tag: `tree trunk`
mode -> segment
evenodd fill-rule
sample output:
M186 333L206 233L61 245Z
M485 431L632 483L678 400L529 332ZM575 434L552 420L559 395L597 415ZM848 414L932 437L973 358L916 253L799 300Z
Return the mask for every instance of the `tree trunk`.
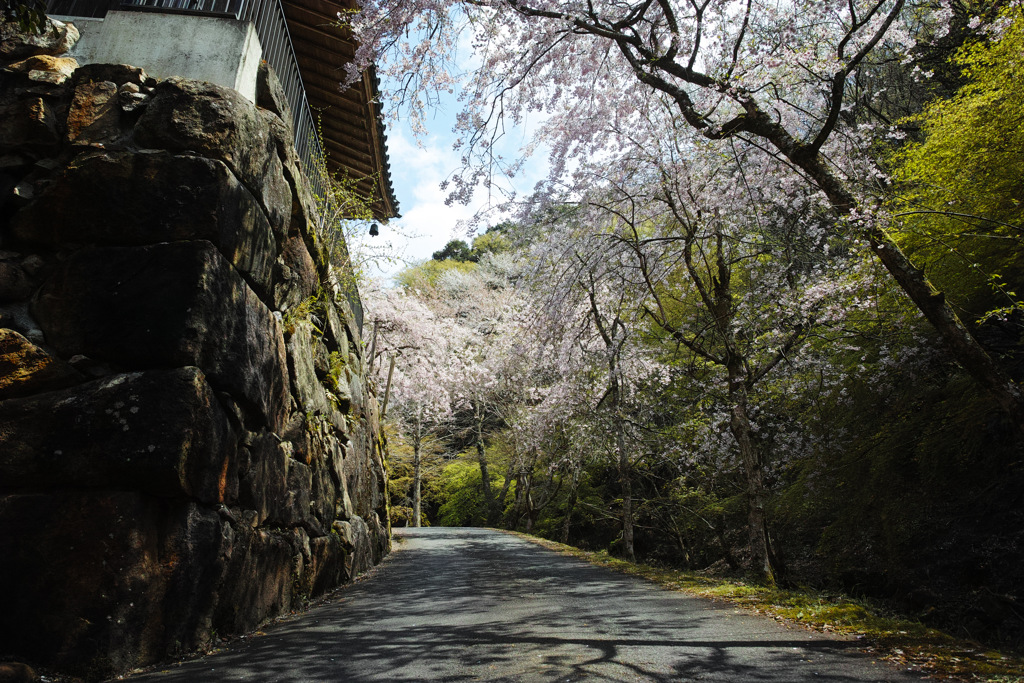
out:
M532 485L532 470L528 469L524 466L520 470L517 477L516 497L510 524L508 525L510 529L516 529L528 506L528 502Z
M573 463L572 468L572 474L565 515L560 539L562 543L568 543L571 523L571 518L577 501L578 489L582 468L578 463Z
M613 358L609 360L612 376L610 394L611 404L614 416L618 471L622 495L622 533L623 549L626 559L631 562L636 562L634 546L633 513L631 466L629 455L626 449L625 426L620 407L620 395L621 389L619 381L617 364Z
M422 421L421 414L418 414L415 426L414 447L413 505L413 527L421 527L421 499L422 463Z
M730 363L729 373L730 393L733 404L730 415L730 430L737 443L744 469L747 486L748 512L748 529L751 555L750 560L750 571L774 585L781 577L772 552L765 510L766 496L761 456L753 440L747 408L747 390L740 372L739 360Z
M1024 392L982 347L952 309L942 293L935 289L923 271L915 267L894 241L876 223L871 223L861 232L868 240L875 255L938 333L953 358L989 393L1008 416L1020 446L1024 446ZM828 198L832 206L840 216L848 216L857 206L856 199L826 165L819 153L810 154L802 153L805 148L768 137L795 165L807 173Z
M418 440L414 449L414 474L413 497L413 527L421 527L421 482L422 478L421 467L421 448Z
M691 556L687 542L682 533L676 528L672 531L682 556L685 568L692 569L692 563Z
M481 485L485 503L485 524L492 524L495 517L494 497L490 479L483 438L483 421L484 417L482 408L479 403L474 402L475 411L476 449L481 476Z
M518 476L519 460L517 455L510 462L505 475L505 480L501 494L501 508L502 512L500 519L502 526L507 529L514 529L514 519L519 500L519 487ZM513 480L516 484L516 489L511 507L505 510L505 501Z
M626 449L625 422L621 405L622 393L621 370L618 362L626 338L625 325L617 315L608 320L603 317L598 306L596 294L596 286L591 275L590 287L587 292L590 304L592 319L605 345L609 374L609 387L607 393L615 437L615 443L619 478L622 491L622 537L624 554L630 562L635 562L633 523L631 467L630 459Z
M722 557L726 562L730 569L735 571L740 568L739 564L733 554L725 535L725 520L723 516L719 521L718 525L714 529L715 535L720 547Z
M634 545L632 483L630 462L625 449L625 441L621 424L619 425L616 437L619 454L618 464L620 483L622 490L622 532L623 548L627 561L636 562Z
M512 482L514 478L517 461L516 457L513 457L506 471L502 488L495 500L493 517L488 523L493 526L497 524L502 518L502 513L505 508L507 496ZM507 518L503 522L507 528Z
M879 228L871 228L868 234L873 251L901 287L914 302L926 318L938 332L948 350L957 361L995 400L1010 417L1019 442L1024 444L1024 396L1019 385L1010 378L977 341L945 300L945 296L934 288L921 270L914 267L904 253Z

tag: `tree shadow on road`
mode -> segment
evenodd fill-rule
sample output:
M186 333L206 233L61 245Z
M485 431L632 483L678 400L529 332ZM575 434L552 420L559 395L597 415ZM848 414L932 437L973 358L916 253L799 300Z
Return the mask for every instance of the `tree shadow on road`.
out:
M510 536L480 530L423 529L406 533L407 543L370 579L345 589L333 600L291 621L267 629L266 635L237 642L216 654L132 679L140 681L325 681L410 683L424 681L687 681L897 681L918 679L870 662L851 642L814 636L696 598L660 589L644 582L562 556Z

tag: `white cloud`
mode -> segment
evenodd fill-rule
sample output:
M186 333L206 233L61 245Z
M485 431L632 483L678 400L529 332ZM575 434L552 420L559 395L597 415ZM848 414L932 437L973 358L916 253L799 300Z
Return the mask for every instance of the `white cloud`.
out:
M428 259L451 239L466 239L466 233L458 226L491 206L486 189L478 189L469 205L445 203L447 191L440 189L441 184L461 167L461 154L451 149L456 136L451 132L455 122L455 113L460 107L455 95L445 97L426 123L430 133L418 142L407 122L391 120L388 124L388 149L392 180L402 216L381 227L381 233L377 240L391 240L407 263ZM529 194L536 182L547 174L546 152L542 151L530 159L515 179L505 181L504 186L515 191L518 196ZM519 155L519 146L528 144L542 117L538 116L523 129L511 128L497 150L510 159ZM401 269L399 264L382 275L390 276ZM386 93L389 84L385 79L381 87Z
M470 218L474 212L472 207L445 204L446 193L440 189L441 183L459 167L459 158L451 148L451 142L436 134L423 141L422 146L415 143L410 132L404 129L390 130L388 144L393 184L402 212L402 217L391 221L383 230L393 234L406 236L404 256L409 261L429 259L432 253L440 249L455 236L455 228L459 221Z

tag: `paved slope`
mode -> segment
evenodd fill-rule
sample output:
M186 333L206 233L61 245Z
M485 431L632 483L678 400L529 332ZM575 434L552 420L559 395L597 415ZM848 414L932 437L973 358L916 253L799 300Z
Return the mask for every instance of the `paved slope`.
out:
M267 635L242 641L220 653L131 680L172 682L285 681L389 682L450 681L773 681L909 681L922 679L873 662L847 641L829 639L659 587L560 555L509 535L478 529L429 528L395 531L404 541L372 577L341 592L338 598L291 621L267 629Z

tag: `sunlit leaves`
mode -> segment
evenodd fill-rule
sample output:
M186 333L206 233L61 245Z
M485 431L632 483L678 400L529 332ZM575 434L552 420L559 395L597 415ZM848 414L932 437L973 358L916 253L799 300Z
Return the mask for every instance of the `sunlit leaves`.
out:
M969 81L951 98L932 102L914 121L920 123L924 139L919 143L909 144L896 155L894 176L899 189L894 208L901 219L903 241L930 269L937 282L979 317L989 309L1019 305L1018 291L1024 282L1024 59L1024 14L1015 6L999 16L991 40L979 41L962 49L955 57Z

